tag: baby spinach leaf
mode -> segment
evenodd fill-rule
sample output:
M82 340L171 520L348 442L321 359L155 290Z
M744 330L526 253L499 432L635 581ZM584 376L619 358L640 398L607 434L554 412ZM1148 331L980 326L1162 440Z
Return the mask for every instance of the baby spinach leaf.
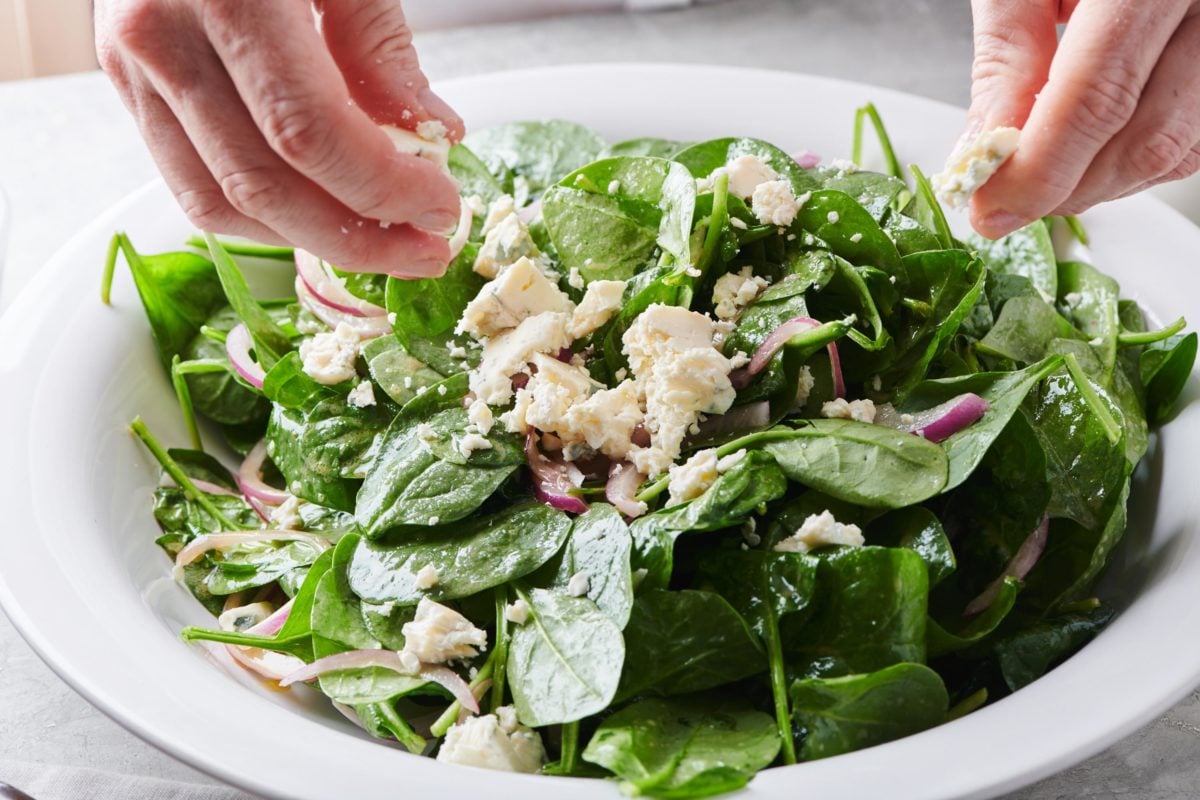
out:
M1130 464L1137 464L1145 453L1149 442L1149 427L1146 419L1143 400L1123 369L1113 369L1110 374L1110 383L1107 394L1119 411L1118 419L1124 432L1125 454ZM1104 380L1105 368L1095 347L1084 341L1060 338L1052 340L1049 345L1049 351L1054 354L1073 355L1086 375L1098 382Z
M263 393L270 401L289 409L304 409L323 399L334 396L338 393L330 387L317 383L304 370L303 363L297 351L289 351L267 372L263 382Z
M530 609L527 621L513 630L508 654L507 673L518 717L525 725L538 726L575 721L604 710L612 701L625 657L625 647L619 627L590 600L541 589L533 589L528 592L517 590Z
M463 141L495 175L502 178L511 174L521 177L527 182L529 190L535 194L557 182L564 176L595 160L605 147L605 142L596 133L581 125L563 120L552 120L544 122L515 122L495 126L471 133ZM512 194L512 185L506 185L505 191Z
M427 389L443 380L443 375L409 354L397 338L393 336L381 336L364 344L362 354L367 363L369 373L380 389L401 407L417 396L418 390Z
M424 596L439 600L465 597L529 574L551 559L563 545L571 528L569 516L538 503L528 502L514 505L494 514L406 534L404 540L396 543L366 542L357 550L349 569L350 586L358 596L372 603L396 602L401 605L414 605ZM416 588L417 574L427 564L438 570L439 582L426 591Z
M212 595L224 596L270 584L313 563L320 554L319 549L305 542L290 542L283 544L265 544L240 547L224 553L218 558L214 558L215 565L204 581Z
M644 156L670 159L678 152L688 146L686 143L654 137L640 137L616 143L607 147L601 155L605 157L628 156Z
M963 624L961 619L954 621L958 623L951 631L951 624L944 626L932 617L927 621L927 633L926 640L928 657L932 659L945 654L977 646L993 633L1007 617L1015 605L1022 587L1021 581L1013 577L1006 577L1003 582L999 592L989 606L982 613Z
M1100 384L1107 388L1110 384L1116 359L1117 339L1120 329L1118 310L1119 285L1113 280L1090 265L1080 262L1062 262L1058 267L1058 287L1061 305L1085 338L1089 340L1103 366L1103 371L1099 379Z
M742 156L754 156L762 161L784 179L788 180L796 196L821 188L818 179L800 167L790 155L765 141L748 138L723 138L694 144L675 153L673 160L685 165L696 178L705 178L731 161Z
M617 697L623 699L642 694L677 695L724 685L766 671L766 659L746 620L719 594L695 590L669 591L656 589L642 592L636 599L625 633L626 658Z
M351 511L355 508L354 498L359 482L352 477L359 469L364 456L386 423L384 412L377 406L358 408L351 406L340 396L331 396L306 409L291 409L278 405L273 409L266 436L272 461L285 478L289 492L303 499L342 511Z
M932 588L953 573L957 565L954 551L939 519L928 509L917 505L892 511L872 521L866 532L866 539L873 545L904 548L916 552L925 562L929 571L929 583Z
M802 618L785 618L780 622L788 667L801 677L825 677L873 671L901 662L924 662L928 588L928 567L918 554L906 549L877 547L843 548L820 556L812 612Z
M1047 227L1039 220L997 240L991 240L974 233L967 236L967 244L977 252L991 270L997 273L1022 276L1030 281L1044 300L1049 301L1058 295L1059 268L1055 256L1053 244Z
M619 629L623 629L628 621L633 602L632 573L630 567L630 556L632 541L628 528L620 515L612 506L601 503L593 503L587 512L575 519L570 536L564 549L552 587L564 591L574 575L582 573L588 576L588 589L586 596L614 621Z
M781 496L786 492L787 484L783 474L768 455L753 451L722 475L701 495L690 502L644 516L635 520L630 529L633 541L633 567L648 570L642 584L646 588L664 588L669 581L673 567L673 551L675 539L682 533L711 531L739 524L757 508Z
M523 461L519 446L512 445L512 436L498 429L489 439L493 444L492 449L476 451L467 457L458 450L456 438L464 434L466 423L465 411L460 407L440 411L426 422L404 413L396 417L383 436L369 472L359 491L355 510L356 518L368 537L376 538L391 530L412 526L436 525L461 519L477 509Z
M251 294L246 280L238 266L219 241L212 234L206 233L205 238L220 282L230 306L245 325L253 340L256 360L265 369L269 369L292 348L289 337L257 300Z
M1140 361L1140 377L1146 392L1146 406L1147 416L1151 424L1161 424L1170 418L1178 398L1182 392L1191 374L1192 367L1196 359L1198 342L1197 333L1179 334L1168 339L1148 345L1142 353Z
M585 760L604 767L621 778L625 793L667 798L702 798L742 788L758 771L774 761L780 745L772 718L748 706L744 701L699 696L674 699L647 699L626 707L601 723L582 755Z
M813 173L822 183L822 188L843 192L851 197L881 224L886 223L888 217L898 212L912 196L911 191L903 180L890 175L864 170L850 172L841 169L819 168Z
M995 440L1035 387L1062 364L1061 357L1052 356L1023 369L1011 372L985 372L954 378L925 381L915 386L897 408L902 413L914 413L930 408L964 393L975 393L987 401L990 407L978 421L947 438L941 444L949 459L949 476L945 489L951 489L963 483L980 463Z
M444 375L451 375L463 370L461 364L450 356L449 347L454 337L454 330L466 307L487 281L472 268L479 248L469 242L441 277L415 280L392 277L387 281L385 306L392 317L395 335L410 354L428 366Z
M802 760L817 760L878 745L934 727L943 722L949 705L948 695L940 675L920 663L901 663L875 672L834 678L812 678L793 682L791 693L796 723L805 733L800 753Z
M218 371L186 372L188 362L219 362L228 366L228 360L224 344L198 331L182 355L188 389L196 412L225 425L239 425L264 420L270 411L270 405L261 394L238 380L232 366ZM220 334L227 334L239 321L232 308L224 304L203 323L205 328Z
M996 644L995 650L1004 681L1012 691L1017 691L1043 675L1051 665L1060 662L1075 652L1098 634L1115 615L1110 608L1101 607L1089 612L1070 613L1048 619L1015 633Z
M1003 306L994 324L976 346L985 354L1007 359L1018 363L1029 364L1044 358L1051 340L1058 337L1071 336L1073 328L1050 305L1038 297L1023 296L1010 299Z
M448 156L448 168L458 185L460 194L465 197L478 196L486 203L491 203L504 194L504 189L485 163L465 144L459 143L450 148Z
M763 450L773 457L788 478L847 502L874 508L897 508L918 503L941 492L946 485L948 462L945 452L937 445L917 436L885 427L847 420L822 419L805 421L803 426L780 434L764 445Z
M814 191L797 214L794 226L813 234L833 253L855 265L873 266L903 280L905 270L895 245L868 211L856 202L854 198L840 191L822 190Z
M224 530L226 526L216 519L200 504L189 499L183 490L175 487L159 487L154 491L153 514L164 533L155 541L172 556L195 537ZM207 495L208 501L233 523L244 529L251 529L258 526L259 518L242 496L220 495Z

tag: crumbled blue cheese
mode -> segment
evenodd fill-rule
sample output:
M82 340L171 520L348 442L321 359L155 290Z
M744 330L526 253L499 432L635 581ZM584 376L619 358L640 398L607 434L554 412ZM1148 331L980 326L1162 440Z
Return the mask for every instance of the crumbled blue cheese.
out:
M306 502L294 494L289 494L286 500L271 510L269 517L270 527L283 530L303 530L303 524L298 510Z
M530 612L530 608L524 599L519 598L512 603L505 605L504 616L506 620L515 624L522 625L527 622Z
M575 338L581 338L588 335L602 326L621 308L623 295L626 287L626 281L600 280L588 284L586 293L574 311L567 331Z
M747 223L738 217L732 216L729 219L729 224L734 228L740 230L747 230L748 226Z
M609 194L615 194L619 192L621 188L621 184L619 180L612 180L608 185L607 190Z
M494 278L503 267L515 263L518 259L526 258L538 263L538 268L542 269L542 255L534 242L528 229L516 213L512 213L499 220L486 234L473 266L475 272L488 278Z
M239 606L223 611L218 618L218 625L221 630L228 631L245 631L267 619L276 609L268 602L257 602L246 605Z
M476 297L467 305L458 326L459 331L468 333L477 339L482 339L516 327L525 319L544 312L573 312L574 304L529 258L522 258L500 271L496 278L483 286Z
M444 169L448 169L448 157L451 144L448 139L444 125L437 123L440 129L432 126L429 122L419 124L417 132L391 125L379 125L380 129L390 138L397 152L425 159Z
M370 406L374 406L376 402L373 383L369 380L363 380L350 391L347 397L347 401L350 406L358 408L364 408Z
M584 571L580 571L575 573L569 578L567 588L567 594L574 597L581 597L586 596L590 588L590 577L588 573Z
M669 496L668 507L692 500L705 492L718 478L718 459L716 449L711 448L696 452L683 464L671 465L669 469Z
M573 288L579 290L583 290L586 284L585 280L577 267L571 267L568 276L568 285Z
M541 768L546 755L539 734L530 728L518 724L515 712L511 707L499 707L494 714L469 717L462 722L452 725L447 732L436 758L442 762L495 770L525 773L537 773Z
M1010 127L1000 127L985 131L972 140L961 142L949 157L943 171L933 176L932 185L940 200L953 208L959 209L966 208L973 194L987 182L1017 150L1021 130Z
M752 266L747 266L737 273L728 273L718 278L714 285L712 300L714 312L718 319L724 321L735 320L747 306L751 304L768 285L768 281L760 276L754 276Z
M840 218L840 214L836 211L829 211L826 216L827 216L827 221L831 224L835 224L839 222Z
M463 457L468 458L476 451L493 449L493 445L489 439L476 432L468 431L461 436L458 442L458 448L460 453Z
M357 331L350 325L344 322L339 324L334 331L319 333L301 343L299 350L303 371L315 381L324 385L334 385L356 377L355 365L360 351L360 341Z
M427 564L418 571L413 585L420 591L425 591L432 588L439 582L440 578L437 568L431 564Z
M848 238L853 243L857 243L861 242L863 238L863 234L860 232L856 232Z
M422 663L444 663L452 660L472 658L487 647L487 634L462 615L446 606L422 597L418 604L414 619L403 626L401 631L405 639L403 653L409 654Z
M528 372L527 364L538 353L555 353L570 345L571 338L567 332L568 316L564 313L547 312L526 318L514 329L505 331L487 340L479 366L469 374L469 387L479 401L492 405L505 405L513 394L510 378L519 373Z
M851 524L843 524L837 521L830 511L826 510L820 513L808 516L796 532L775 545L774 550L781 552L790 552L807 553L819 548L831 545L841 545L859 547L864 546L865 540L858 526Z
M723 167L714 172L710 179L710 186L712 179L722 171L728 175L729 179L728 187L729 193L743 200L749 200L758 186L766 182L778 180L779 176L772 168L755 155L744 155L731 160Z
M848 401L843 398L837 398L822 404L821 413L824 418L853 420L870 424L874 423L876 415L876 407L873 401L869 399L864 399Z
M802 207L787 180L774 180L761 183L754 189L751 205L753 212L761 223L784 227L789 227Z
M468 408L468 421L471 428L480 433L485 435L490 432L494 424L494 416L490 407L485 403L475 399Z
M848 175L857 173L860 169L860 166L852 160L844 159L833 159L829 166L840 173Z
M504 194L491 203L487 210L481 229L482 234L486 236L490 232L502 221L516 214L514 198L510 195Z

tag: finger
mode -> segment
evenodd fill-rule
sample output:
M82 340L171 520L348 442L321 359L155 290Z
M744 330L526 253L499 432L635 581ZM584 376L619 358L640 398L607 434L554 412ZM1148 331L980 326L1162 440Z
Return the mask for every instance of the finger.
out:
M972 97L964 139L973 138L984 130L1005 126L1020 127L1024 125L1036 96L1046 81L1057 43L1055 4L1044 0L972 0L974 31L974 59L972 69Z
M403 225L382 228L379 222L354 213L307 178L301 176L268 147L215 54L203 44L183 36L167 34L176 44L171 59L143 66L150 81L184 129L206 167L235 211L261 222L295 244L345 268L425 277L442 273L449 258L449 246L444 238Z
M1184 9L1171 0L1142 0L1134 11L1124 0L1083 0L1074 11L1051 65L1049 78L1035 102L1022 133L1020 148L1003 168L981 188L972 200L972 221L977 231L988 237L999 237L1053 211L1068 198L1099 151L1130 119L1157 58L1180 23Z
M437 165L416 156L398 154L389 139L365 113L351 104L345 80L314 27L309 4L293 1L268 3L239 0L207 0L203 5L204 24L215 49L251 115L273 150L294 167L358 214L387 222L408 222L430 230L448 231L459 217L459 201L455 185Z
M341 69L356 103L377 121L412 129L421 122L435 120L445 125L452 141L459 141L464 133L463 121L453 109L430 89L428 81L419 66L416 50L412 47L412 34L398 0L361 0L357 2L319 3L322 14L322 32L331 54Z
M1200 140L1191 149L1184 158L1174 169L1138 186L1123 192L1114 199L1125 198L1162 184L1188 178L1200 172Z
M1132 119L1100 152L1069 199L1063 203L1057 213L1077 214L1100 202L1117 197L1137 188L1166 180L1187 160L1196 142L1200 141L1200 105L1181 99L1200 98L1200 45L1200 14L1184 19L1155 67Z

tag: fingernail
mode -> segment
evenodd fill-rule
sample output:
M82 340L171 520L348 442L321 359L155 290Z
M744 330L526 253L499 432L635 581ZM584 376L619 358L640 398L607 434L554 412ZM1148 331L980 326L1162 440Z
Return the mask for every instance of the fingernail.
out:
M447 265L444 261L437 259L429 259L413 262L402 269L391 271L391 275L400 279L418 279L430 277L439 277L445 272Z
M413 224L417 227L430 232L442 234L449 234L457 223L459 215L448 211L438 210L426 212L418 217Z
M1005 210L1000 210L989 213L982 218L982 226L986 231L985 235L999 238L1025 226L1028 221L1021 216Z

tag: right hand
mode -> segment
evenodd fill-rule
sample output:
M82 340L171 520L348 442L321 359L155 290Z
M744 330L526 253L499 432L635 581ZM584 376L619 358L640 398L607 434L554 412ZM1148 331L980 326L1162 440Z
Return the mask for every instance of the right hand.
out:
M291 0L95 0L98 59L133 114L163 176L191 222L203 230L243 236L263 242L301 246L343 269L421 277L441 275L450 257L445 234L459 218L459 198L453 181L436 165L415 156L398 154L379 123L411 128L426 120L441 120L455 142L463 135L463 121L431 90L420 68L399 0L316 0L315 5ZM314 25L313 10L321 13L321 31Z

